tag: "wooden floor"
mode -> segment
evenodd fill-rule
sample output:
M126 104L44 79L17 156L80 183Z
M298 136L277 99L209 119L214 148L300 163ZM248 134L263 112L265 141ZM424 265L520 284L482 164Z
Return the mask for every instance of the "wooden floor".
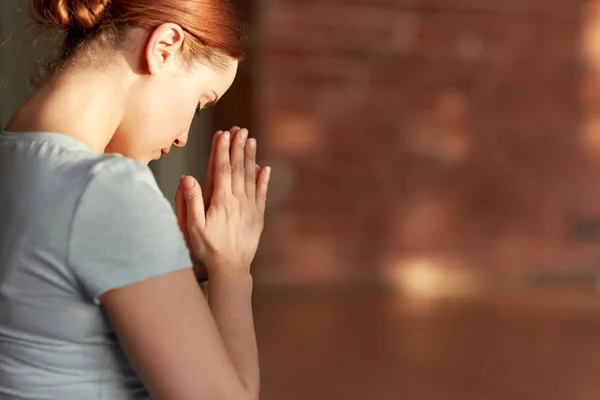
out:
M591 289L572 288L549 290L526 290L492 293L454 300L414 300L381 290L312 290L258 290L255 296L255 312L262 367L262 400L465 400L469 399L486 400L600 400L600 294Z

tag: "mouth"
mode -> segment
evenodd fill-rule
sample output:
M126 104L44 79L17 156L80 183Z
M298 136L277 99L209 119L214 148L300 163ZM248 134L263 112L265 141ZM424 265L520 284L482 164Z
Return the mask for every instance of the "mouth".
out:
M165 155L168 154L170 150L168 149L161 149L161 155Z

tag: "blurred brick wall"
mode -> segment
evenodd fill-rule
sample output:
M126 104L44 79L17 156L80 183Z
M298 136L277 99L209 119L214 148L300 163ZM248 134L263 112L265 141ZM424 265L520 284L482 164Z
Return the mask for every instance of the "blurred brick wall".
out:
M592 147L600 118L590 118L594 97L595 72L586 63L583 44L594 23L592 3L570 0L426 0L343 0L261 0L256 3L253 44L254 108L260 150L274 169L270 211L259 257L258 277L307 282L377 279L407 260L418 258L442 260L443 265L509 273L534 268L572 268L593 266L599 257L600 173Z

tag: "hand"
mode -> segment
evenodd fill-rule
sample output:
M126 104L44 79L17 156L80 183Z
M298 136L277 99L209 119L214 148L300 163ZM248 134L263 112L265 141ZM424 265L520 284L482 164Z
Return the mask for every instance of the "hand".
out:
M224 132L219 129L213 136L209 158L207 172L205 188L203 192L205 211L209 208L214 187L215 163L215 156L216 146L219 136ZM179 226L184 236L188 249L192 249L191 248L187 226L187 213L185 199L184 199L182 183L184 176L181 176L175 197L175 209ZM206 268L203 264L190 250L190 254L197 279L204 281L208 279ZM243 129L238 126L233 126L230 131L232 138ZM261 167L256 163L256 177L260 176ZM231 145L230 152L231 154Z
M205 211L203 196L198 182L192 177L184 177L182 181L183 197L185 204L185 224L187 229L183 230L191 251L206 267L209 276L217 273L226 268L240 269L248 271L256 252L263 227L265 206L270 172L269 166L259 170L256 166L256 141L252 139L247 140L247 129L238 130L232 141L230 131L219 134L214 141L213 161L214 169L213 188L209 208Z
M205 210L209 209L211 199L214 188L215 166L215 155L216 145L218 141L219 136L224 132L220 130L213 135L213 138L211 144L211 149L209 157L204 190L203 194ZM234 143L237 135L242 129L241 127L237 126L233 126L229 132L230 132L232 138ZM256 176L258 177L260 174L261 167L256 163ZM232 149L230 146L230 156Z

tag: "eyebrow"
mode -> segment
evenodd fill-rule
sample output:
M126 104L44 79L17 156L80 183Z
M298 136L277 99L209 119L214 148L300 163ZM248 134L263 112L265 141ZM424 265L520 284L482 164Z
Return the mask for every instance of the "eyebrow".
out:
M205 104L207 105L203 106L206 108L209 107L213 107L219 100L219 98L217 94L213 89L212 92L214 94L215 98L211 101Z

